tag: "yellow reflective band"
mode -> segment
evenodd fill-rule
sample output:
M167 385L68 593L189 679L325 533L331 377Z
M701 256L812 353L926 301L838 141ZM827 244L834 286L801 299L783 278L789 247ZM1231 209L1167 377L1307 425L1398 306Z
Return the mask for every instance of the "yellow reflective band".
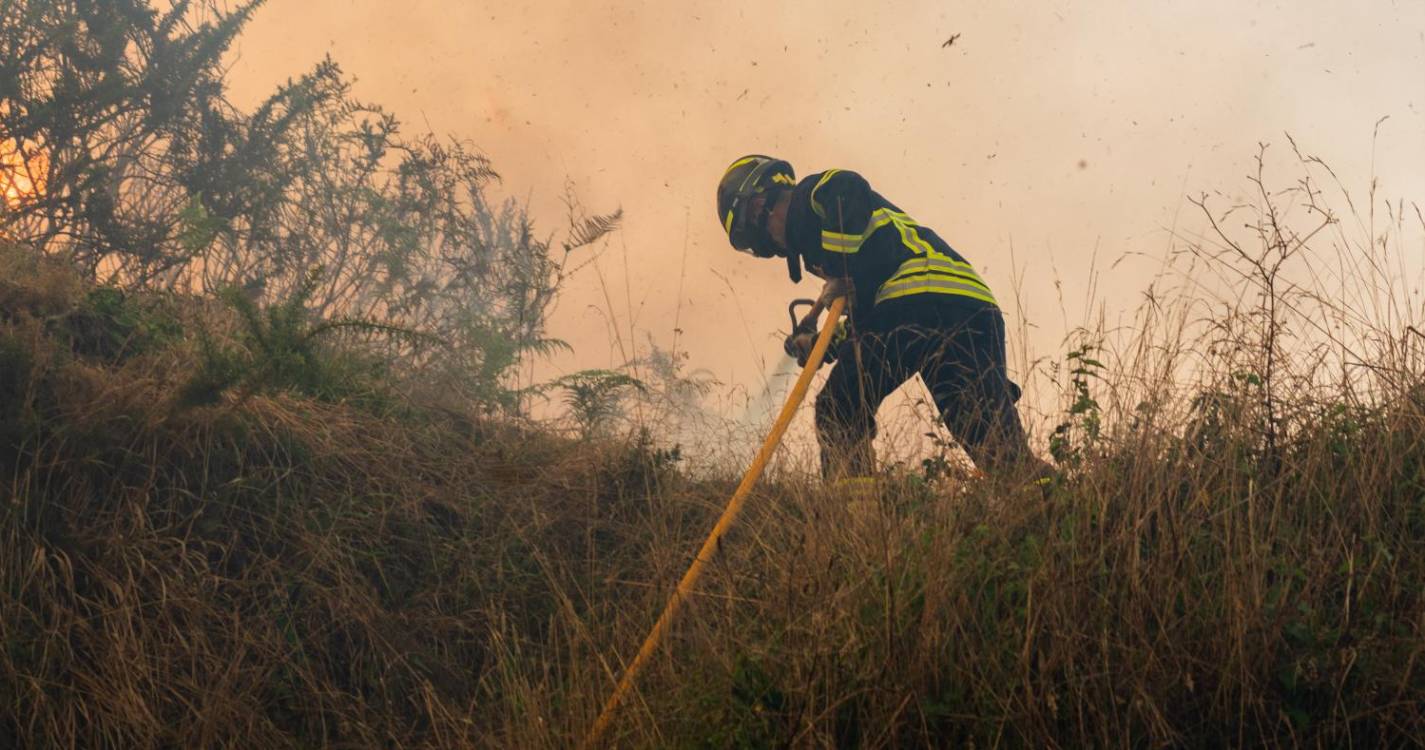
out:
M878 293L889 288L899 288L904 285L918 283L924 281L940 281L972 287L982 294L993 297L992 293L987 286L977 278L970 278L963 276L941 272L926 272L904 276L894 277L883 284Z
M822 230L822 243L824 251L846 254L857 252L866 239L877 230L890 224L904 222L915 225L905 214L882 208L872 212L868 225L864 231L858 234L845 234Z
M879 288L874 302L878 303L888 300L917 294L932 293L965 296L992 304L997 304L993 296L981 287L972 284L949 280L944 277L929 276L929 277L887 282Z
M791 176L780 172L772 176L772 181L778 183L795 186L795 181Z
M985 294L991 294L987 285L977 277L973 277L941 271L930 271L892 277L882 285L882 288L891 285L896 285L906 282L914 282L924 280L943 280L975 287Z
M928 256L936 251L914 230L914 224L897 220L896 225L903 244L919 255Z
M827 216L825 209L816 199L816 192L835 174L841 170L836 169L831 169L826 171L812 190L809 196L810 203L815 212L821 219L826 220Z
M725 232L730 235L732 228L734 217L734 211L729 210L726 217L724 224L725 224Z
M922 293L958 294L991 303L997 304L991 291L969 264L932 251L928 254L911 259L903 263L891 277L877 291L876 302Z
M873 210L867 229L860 234L843 234L826 230L822 232L824 238L842 241L863 240L873 231L894 221L906 223L912 226L919 226L912 219L903 213L892 211L885 208Z
M943 255L936 255L918 257L904 262L891 277L888 281L893 281L919 274L934 273L949 275L967 281L983 285L985 284L972 267L967 263L955 261Z
M933 250L929 255L929 260L934 263L949 266L956 267L970 273L976 273L971 265L967 262L957 260Z

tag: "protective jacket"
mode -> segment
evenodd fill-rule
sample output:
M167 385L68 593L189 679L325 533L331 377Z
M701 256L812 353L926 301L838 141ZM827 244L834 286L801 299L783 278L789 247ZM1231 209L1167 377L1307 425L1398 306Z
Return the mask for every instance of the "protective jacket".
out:
M795 187L787 214L787 248L826 278L850 278L857 292L852 305L853 320L864 319L876 305L896 299L933 295L922 299L957 303L975 309L997 306L992 292L968 262L932 230L921 225L872 189L864 178L855 172L834 169L804 177Z

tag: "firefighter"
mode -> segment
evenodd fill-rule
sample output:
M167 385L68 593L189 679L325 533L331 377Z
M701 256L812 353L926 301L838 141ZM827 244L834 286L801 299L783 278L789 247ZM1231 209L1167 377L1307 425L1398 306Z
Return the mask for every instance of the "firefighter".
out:
M792 282L800 281L802 267L826 281L822 301L843 295L850 297L848 333L828 355L834 366L815 403L815 421L824 478L841 479L874 475L875 414L883 398L919 372L947 426L981 472L1018 471L1040 479L1050 476L1050 468L1030 452L1015 404L1021 392L1007 375L1004 320L992 292L972 266L934 231L911 218L872 189L859 173L831 168L798 181L789 162L762 155L749 155L734 161L721 178L717 191L718 217L734 249L762 258L783 257ZM814 330L793 330L787 345L804 359L814 340Z

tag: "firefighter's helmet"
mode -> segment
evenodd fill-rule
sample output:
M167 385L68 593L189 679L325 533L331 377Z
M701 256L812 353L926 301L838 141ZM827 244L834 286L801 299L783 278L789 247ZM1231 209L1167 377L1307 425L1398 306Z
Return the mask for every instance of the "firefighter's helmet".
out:
M767 219L779 189L789 189L795 185L795 174L789 162L762 155L748 155L737 160L725 171L717 190L718 218L734 249L761 257L780 255L767 230ZM754 197L764 193L766 198L754 207Z

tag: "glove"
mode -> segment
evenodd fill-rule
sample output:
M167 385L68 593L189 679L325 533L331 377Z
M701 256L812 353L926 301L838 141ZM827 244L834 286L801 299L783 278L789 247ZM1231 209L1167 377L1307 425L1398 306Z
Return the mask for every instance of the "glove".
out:
M825 360L833 363L836 359L836 351L839 350L840 346L849 336L846 318L838 320L836 329L834 330L830 340Z
M784 339L784 350L787 355L796 359L799 366L805 366L816 339L816 331L814 327L809 325L799 325Z
M813 325L799 325L784 341L784 351L790 356L796 358L799 366L805 365L815 344L818 333ZM846 321L843 319L838 322L822 361L826 363L834 363L837 358L836 353L839 346L847 337Z

